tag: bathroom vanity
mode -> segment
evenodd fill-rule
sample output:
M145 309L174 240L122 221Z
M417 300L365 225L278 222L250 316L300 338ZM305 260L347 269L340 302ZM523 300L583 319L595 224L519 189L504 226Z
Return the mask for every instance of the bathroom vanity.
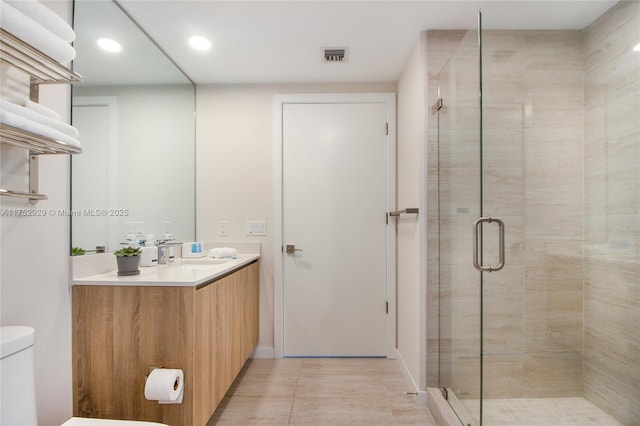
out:
M74 416L154 421L177 426L205 425L213 413L258 342L259 300L259 255L238 255L238 259L216 264L213 259L190 262L186 260L151 268L143 268L140 275L132 277L118 277L116 271L75 279L72 286ZM184 373L184 396L181 404L162 404L144 399L145 378L154 367L182 369Z

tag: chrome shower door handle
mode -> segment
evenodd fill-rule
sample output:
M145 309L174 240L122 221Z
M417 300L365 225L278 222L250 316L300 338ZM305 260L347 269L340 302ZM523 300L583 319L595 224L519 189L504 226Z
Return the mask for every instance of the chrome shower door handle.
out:
M475 268L480 271L489 272L493 272L501 270L504 266L505 262L504 231L504 223L501 219L493 217L480 217L474 221L473 232L473 263ZM494 222L498 224L499 236L499 261L498 265L492 266L484 266L479 263L479 239L478 237L480 228L482 223L491 223Z

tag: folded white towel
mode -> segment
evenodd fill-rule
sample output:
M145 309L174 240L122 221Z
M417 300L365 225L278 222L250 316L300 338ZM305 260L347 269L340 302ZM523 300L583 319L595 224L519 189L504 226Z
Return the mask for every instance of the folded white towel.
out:
M0 1L0 27L17 37L28 44L61 63L67 63L75 58L76 52L74 48L65 41L48 30L3 0Z
M0 109L16 114L33 121L42 124L58 131L62 132L75 139L77 139L79 135L79 131L75 128L61 121L48 117L28 108L0 99Z
M236 256L237 252L237 249L233 248L223 247L222 248L218 248L210 249L208 252L208 256L211 257L216 258L231 257Z
M22 103L25 107L42 115L46 116L55 120L61 120L61 116L56 112L38 103L34 102L30 100L26 100Z
M63 144L76 148L81 148L80 142L66 134L44 125L33 121L14 113L1 109L0 110L0 123L27 131L39 135L53 139Z
M25 15L31 18L38 23L66 42L73 42L75 39L75 33L73 29L65 20L43 4L36 0L4 0L6 1Z

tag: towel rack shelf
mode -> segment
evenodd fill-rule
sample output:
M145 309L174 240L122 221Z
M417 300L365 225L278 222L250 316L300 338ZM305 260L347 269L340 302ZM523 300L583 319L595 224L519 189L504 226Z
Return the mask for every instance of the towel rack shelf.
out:
M2 28L0 28L0 62L8 65L26 73L30 78L29 98L36 103L39 97L37 88L41 84L67 84L83 81L81 76L37 49L21 40ZM42 200L47 199L47 196L38 192L38 159L41 154L76 154L82 152L81 148L70 146L59 141L18 128L4 124L0 124L0 141L4 144L29 150L29 192L0 189L0 195L9 197L26 198L32 203Z
M9 33L0 27L0 57L1 61L25 72L31 76L32 84L52 84L80 82L83 77L59 63L50 57Z
M0 195L21 198L27 198L30 200L43 200L48 198L47 196L43 194L23 192L14 191L2 189L0 189Z
M47 154L76 154L82 152L81 148L70 146L58 141L21 129L4 124L0 124L0 140L5 144L27 149L34 155Z

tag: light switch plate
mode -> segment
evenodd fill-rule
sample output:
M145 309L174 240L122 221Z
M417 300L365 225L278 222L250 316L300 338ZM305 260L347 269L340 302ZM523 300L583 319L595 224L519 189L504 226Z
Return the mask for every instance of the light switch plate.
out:
M266 222L267 221L247 221L247 235L256 236L267 236Z
M219 236L228 236L229 234L229 228L228 221L219 221Z

